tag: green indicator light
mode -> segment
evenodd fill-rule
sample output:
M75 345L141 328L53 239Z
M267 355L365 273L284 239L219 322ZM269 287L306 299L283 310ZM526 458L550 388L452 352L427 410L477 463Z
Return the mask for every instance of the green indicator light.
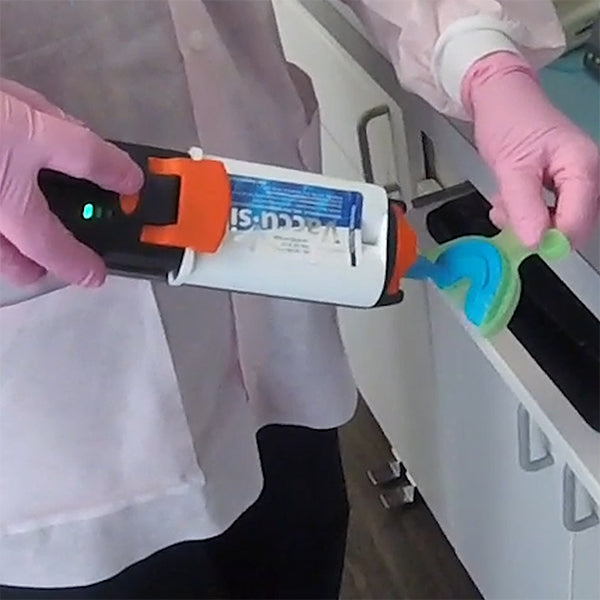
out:
M94 214L94 205L90 203L88 203L83 206L82 215L83 219L88 220L92 218Z

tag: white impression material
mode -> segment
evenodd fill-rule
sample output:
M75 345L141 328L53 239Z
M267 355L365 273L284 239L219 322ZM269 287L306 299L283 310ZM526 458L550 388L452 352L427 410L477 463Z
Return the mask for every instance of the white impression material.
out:
M213 254L203 254L187 249L178 272L169 276L170 285L190 285L293 299L359 307L375 306L383 291L386 271L388 220L388 199L384 189L376 185L332 178L317 174L211 156L204 156L199 148L192 148L189 155L196 160L204 158L222 161L232 181L232 206L228 231L218 251Z

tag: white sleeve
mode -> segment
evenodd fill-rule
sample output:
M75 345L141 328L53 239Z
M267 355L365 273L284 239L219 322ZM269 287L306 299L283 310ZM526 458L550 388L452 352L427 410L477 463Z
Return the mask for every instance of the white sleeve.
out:
M461 84L466 73L476 61L498 51L505 51L521 55L506 29L505 23L492 17L482 16L474 16L461 19L453 23L442 33L433 49L432 64L432 69L438 84L453 101L460 104L461 100Z

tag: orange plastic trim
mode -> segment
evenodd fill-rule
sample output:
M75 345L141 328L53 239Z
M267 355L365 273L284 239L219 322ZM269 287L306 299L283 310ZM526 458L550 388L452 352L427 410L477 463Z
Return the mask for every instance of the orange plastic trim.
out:
M162 226L148 225L143 227L141 241L151 244L187 248L202 253L215 253L220 246L228 228L231 206L231 187L229 178L223 163L213 160L195 160L187 158L173 158L163 159L151 157L148 161L148 171L156 175L172 175L180 177L180 185L178 219L176 224Z
M410 268L417 261L417 237L407 220L403 210L399 205L392 203L391 207L396 219L396 251L393 271L386 290L386 293L390 295L396 294L400 289L400 283L402 278Z

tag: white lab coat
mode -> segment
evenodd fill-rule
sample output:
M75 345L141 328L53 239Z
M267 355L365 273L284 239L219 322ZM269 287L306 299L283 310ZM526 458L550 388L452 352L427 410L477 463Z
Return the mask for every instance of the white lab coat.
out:
M260 494L262 480L254 433L265 423L290 423L325 429L341 425L353 416L356 394L338 330L334 308L196 289L173 289L146 282L111 278L101 290L62 289L0 310L0 583L37 587L83 585L99 581L171 543L214 536L226 529ZM0 63L2 75L38 90L106 138L185 150L198 142L208 153L302 169L320 169L318 109L309 78L284 59L270 2L141 1L0 0ZM525 11L520 2L388 1L357 2L359 12L396 64L402 82L448 113L461 115L460 103L435 82L435 74L422 57L440 55L440 31L461 20L483 30L477 15L496 27L487 46L502 47L504 37L537 60L547 60L561 47L560 29L546 2ZM465 66L440 67L445 75Z

